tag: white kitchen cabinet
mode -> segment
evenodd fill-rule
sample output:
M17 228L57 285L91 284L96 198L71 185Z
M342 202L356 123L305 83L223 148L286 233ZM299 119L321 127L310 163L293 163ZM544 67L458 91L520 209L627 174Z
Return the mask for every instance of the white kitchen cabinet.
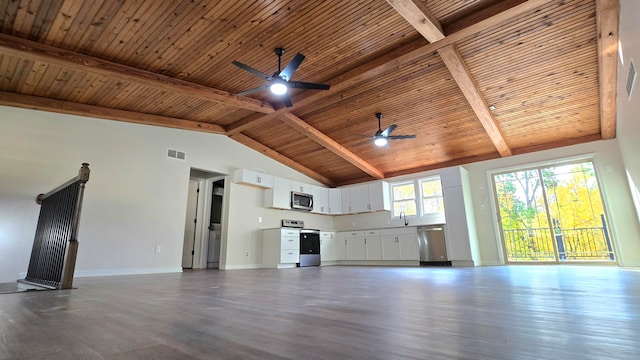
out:
M350 187L343 187L345 188L340 188L341 194L341 204L342 214L350 214L352 213L351 206L351 192Z
M300 239L300 231L297 229L283 229L268 229L263 231L263 267L274 268L295 267L299 261Z
M329 203L329 207L328 214L333 215L343 214L342 209L342 204L341 189L337 188L329 188L328 191Z
M363 184L350 187L351 203L351 207L352 213L361 213L370 211L370 201L369 188L368 184Z
M415 227L405 227L403 228L393 228L381 230L382 256L382 260L419 260L417 236L417 231Z
M273 177L272 182L272 188L264 190L264 201L265 207L273 208L286 209L290 209L291 205L290 203L291 199L290 180L282 178L277 177Z
M362 231L356 231L354 232L347 232L345 235L345 249L346 247L345 256L346 260L366 260L366 246L364 232Z
M369 211L391 211L390 187L388 182L379 181L378 182L368 183L369 197Z
M387 235L381 236L382 258L384 260L400 260L400 250L398 237L395 235Z
M258 171L247 169L239 169L234 171L233 182L241 184L255 186L263 188L271 188L273 185L273 176Z
M465 202L465 189L461 186L443 187L443 196L446 220L445 237L448 260L461 264L468 264L472 266L473 260L470 246L471 240L470 235L469 222L473 220L471 206Z
M333 232L328 232L320 231L320 245L321 261L337 261L337 251L336 234Z
M379 230L368 230L364 231L365 239L365 244L366 260L382 260L382 250L381 239Z
M335 235L336 252L337 260L346 260L346 233L344 232L337 232Z
M312 185L313 204L313 208L312 212L320 214L329 214L329 189L324 187Z
M290 184L290 191L300 192L303 193L308 194L312 194L313 189L311 188L314 187L310 184L307 184L295 181L291 181Z
M342 188L341 197L342 195L342 210L345 214L370 212L377 211L390 211L391 207L390 199L389 184L386 182L379 181L371 183L351 186Z

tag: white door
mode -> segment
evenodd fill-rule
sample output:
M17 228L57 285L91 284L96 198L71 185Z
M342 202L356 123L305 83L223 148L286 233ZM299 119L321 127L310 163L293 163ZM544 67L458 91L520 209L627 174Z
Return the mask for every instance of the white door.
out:
M196 233L197 225L196 221L197 217L198 197L199 193L199 180L189 180L189 188L187 208L185 220L185 226L183 250L182 263L182 268L193 268Z

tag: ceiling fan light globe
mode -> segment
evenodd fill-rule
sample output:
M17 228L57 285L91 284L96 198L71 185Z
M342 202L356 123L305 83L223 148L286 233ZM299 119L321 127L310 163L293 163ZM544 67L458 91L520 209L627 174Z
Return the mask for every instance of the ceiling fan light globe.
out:
M270 90L273 94L278 95L283 95L287 93L288 89L286 85L282 83L275 83L270 86Z
M384 137L379 137L375 139L374 142L375 145L381 147L386 145L387 143L387 139L383 138Z

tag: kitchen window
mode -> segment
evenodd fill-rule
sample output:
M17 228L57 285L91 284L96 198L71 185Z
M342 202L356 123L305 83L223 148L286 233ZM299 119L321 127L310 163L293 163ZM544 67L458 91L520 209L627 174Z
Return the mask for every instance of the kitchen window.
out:
M433 177L420 180L420 185L422 201L422 215L440 213L444 213L444 208L443 195L441 183L439 177Z
M411 182L404 182L391 184L393 205L393 217L399 217L402 211L407 216L416 216L417 214L416 197L415 184L412 180Z
M442 187L439 176L431 176L433 177L424 178L401 182L391 184L392 201L393 205L392 217L399 217L402 211L407 216L418 216L422 217L437 214L444 214L444 207Z

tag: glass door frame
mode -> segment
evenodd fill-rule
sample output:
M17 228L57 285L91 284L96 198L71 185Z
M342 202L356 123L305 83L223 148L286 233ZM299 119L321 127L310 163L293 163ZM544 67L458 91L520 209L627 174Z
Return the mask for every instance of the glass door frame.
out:
M594 260L581 260L561 261L557 242L552 240L554 255L554 260L550 260L510 261L509 259L504 230L500 211L501 211L495 180L496 176L506 174L523 171L530 171L535 170L537 175L541 182L541 189L549 230L552 238L555 238L556 234L551 219L546 189L543 182L542 173L542 169L546 168L590 162L592 164L600 198L603 208L603 213L609 235L614 231L607 226L610 224L608 211L595 161L591 156L588 157L579 157L569 158L553 161L536 163L493 170L486 172L491 186L491 196L493 197L494 215L494 223L499 233L499 237L496 239L502 254L502 262L507 265L517 264L530 265L534 264L547 265L567 264L576 265L583 264L614 265L618 265L618 256L615 247L614 241L610 241L611 251L615 259L610 261L604 260L600 261Z

